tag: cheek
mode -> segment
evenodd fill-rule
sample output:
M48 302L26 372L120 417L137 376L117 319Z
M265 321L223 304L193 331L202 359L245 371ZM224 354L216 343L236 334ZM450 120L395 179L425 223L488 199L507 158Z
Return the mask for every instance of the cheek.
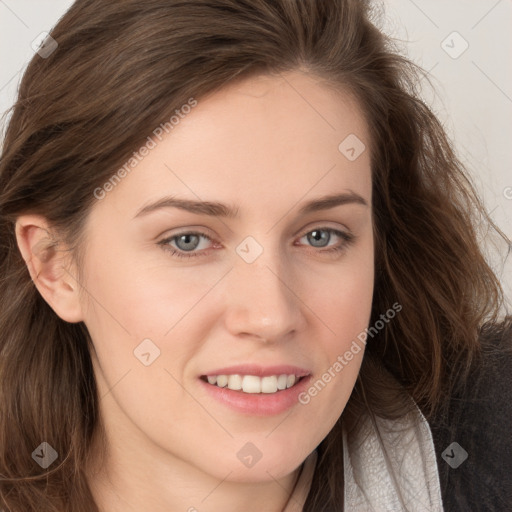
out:
M329 268L317 273L317 279L313 279L307 288L308 305L329 329L332 336L326 337L332 341L328 344L328 351L332 359L333 350L340 350L355 337L368 326L371 312L374 284L373 240L369 237L368 238L348 252L338 263Z
M308 304L324 325L323 334L318 341L322 348L322 368L299 401L312 412L304 420L314 429L315 418L323 418L325 427L322 433L326 433L334 424L345 407L356 381L364 354L365 345L361 338L370 321L374 282L374 269L372 244L368 243L342 261L335 271L321 277L323 286L312 286L308 294L309 299Z
M201 347L202 340L207 339L209 326L219 316L218 305L209 300L208 293L225 272L222 268L204 269L198 266L188 269L164 266L161 260L140 265L135 261L117 259L109 261L95 259L91 250L91 260L99 263L89 266L86 287L89 293L85 296L88 306L85 322L93 340L105 387L104 392L114 386L122 377L129 402L145 411L156 397L152 395L154 389L165 389L170 398L179 402L182 391L170 375L181 382L187 369L188 362ZM149 352L151 364L147 368L139 357ZM138 415L136 407L131 413Z
M85 286L88 292L85 297L90 312L87 324L100 324L104 330L122 333L125 337L128 332L134 340L149 337L161 339L188 315L215 284L223 274L223 268L206 268L199 266L186 268L167 265L165 259L161 257L143 260L114 254L107 259L99 259L92 250L87 269L87 281Z

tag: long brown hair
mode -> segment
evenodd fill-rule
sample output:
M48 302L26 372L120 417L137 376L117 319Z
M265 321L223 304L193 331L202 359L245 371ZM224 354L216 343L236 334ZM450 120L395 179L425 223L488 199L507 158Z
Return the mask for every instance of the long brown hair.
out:
M411 396L429 418L464 379L480 353L479 333L486 322L497 323L503 301L500 283L485 260L478 243L478 229L483 223L495 229L436 117L415 93L421 72L395 51L389 39L372 23L372 8L361 0L77 0L50 33L59 46L45 59L36 54L25 72L5 135L0 170L0 504L12 512L47 511L98 511L83 470L92 436L102 426L90 354L92 343L85 325L63 322L38 293L16 246L14 226L18 216L29 212L43 215L79 257L83 223L96 200L93 191L107 182L154 130L192 97L199 101L231 82L259 74L276 74L300 68L357 97L371 131L376 280L371 325L396 302L403 307L399 314L369 340L356 387L338 423L320 445L317 469L304 511L311 512L343 510L342 419L356 418L362 408L391 419L403 413L405 407L387 373ZM45 440L59 453L58 464L42 470L30 455Z

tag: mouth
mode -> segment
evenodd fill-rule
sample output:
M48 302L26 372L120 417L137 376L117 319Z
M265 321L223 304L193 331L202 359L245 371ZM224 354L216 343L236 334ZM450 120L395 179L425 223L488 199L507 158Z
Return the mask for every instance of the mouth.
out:
M312 378L311 371L296 366L286 365L262 366L251 364L243 364L233 367L218 368L210 373L199 376L198 381L208 396L232 411L253 417L258 416L274 416L285 412L301 404L299 397L307 388Z
M276 394L296 386L310 375L280 374L263 376L234 374L228 375L224 373L219 375L203 375L199 378L204 382L214 387L220 388L224 388L246 394Z

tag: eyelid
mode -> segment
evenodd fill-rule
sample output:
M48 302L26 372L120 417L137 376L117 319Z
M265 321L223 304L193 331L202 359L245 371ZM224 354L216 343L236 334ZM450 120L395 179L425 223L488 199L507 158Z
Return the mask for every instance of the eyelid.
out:
M205 226L199 225L191 225L193 226L175 227L177 228L167 229L162 232L156 237L157 239L163 237L166 239L173 238L185 234L191 234L202 235L212 239L216 236L213 231Z
M292 235L295 237L299 236L301 237L308 233L312 231L319 230L327 230L338 231L342 232L351 233L351 230L346 226L342 224L328 221L318 220L320 221L314 221L297 231Z
M303 234L298 237L299 240L313 231L326 231L337 236L341 239L340 243L323 247L319 247L309 246L304 244L308 251L318 255L322 255L326 257L340 257L348 247L356 241L357 237L349 230L344 230L324 225L317 225L316 227L312 227L302 231ZM204 249L200 251L184 251L169 244L176 238L183 235L192 235L205 238L213 244L219 246L219 243L212 237L201 231L190 229L181 229L183 230L166 237L157 243L162 247L162 249L170 253L172 257L179 259L188 259L204 257L208 256L212 248Z
M183 230L179 232L166 236L156 244L164 246L169 246L170 242L183 235L192 235L204 238L211 242L214 245L219 244L213 237L208 234L204 232L191 229ZM190 253L196 252L197 253L206 251L210 249L206 249L202 251L190 251ZM179 251L185 253L187 251ZM172 250L174 248L171 246Z
M210 229L205 226L199 225L185 226L181 228L167 229L155 238L165 237L161 240L165 241L184 234L189 234L200 235L205 237L214 242L217 236ZM351 235L351 230L345 226L341 226L338 224L334 226L329 225L329 221L318 221L312 223L308 226L299 230L292 234L293 238L301 237L315 230L323 230L340 231ZM174 230L179 230L175 232Z
M207 228L202 226L197 228L193 227L177 228L180 231L167 235L157 243L167 242L184 234L202 236L215 243L215 237L210 234L212 232ZM326 224L314 224L311 226L298 231L292 236L295 238L300 238L316 230L324 230L336 233L341 233L350 236L352 232L346 228L333 227ZM169 233L168 229L163 233ZM157 238L160 238L160 234Z

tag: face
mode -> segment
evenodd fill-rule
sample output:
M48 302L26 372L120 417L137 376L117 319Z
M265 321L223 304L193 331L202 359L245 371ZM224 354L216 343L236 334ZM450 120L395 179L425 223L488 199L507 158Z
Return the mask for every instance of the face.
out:
M84 320L94 343L93 361L101 399L100 408L114 445L121 439L157 460L178 461L215 477L235 481L267 481L291 473L329 432L345 408L359 371L364 350L353 351L351 361L343 357L369 322L374 280L370 161L368 131L355 100L298 71L275 77L257 77L240 82L202 100L167 133L130 172L95 204L86 225L82 307Z

